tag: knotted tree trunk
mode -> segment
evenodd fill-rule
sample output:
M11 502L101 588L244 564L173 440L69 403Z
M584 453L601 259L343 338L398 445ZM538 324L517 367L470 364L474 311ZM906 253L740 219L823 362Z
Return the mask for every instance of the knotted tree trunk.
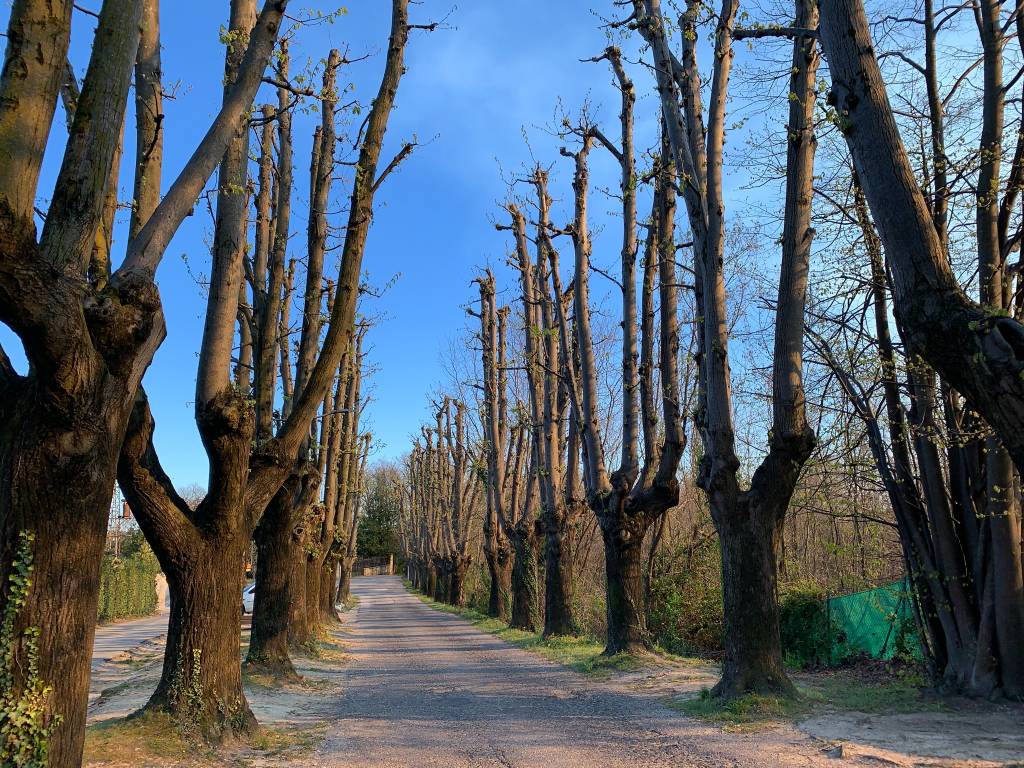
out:
M295 495L298 491L299 479L293 474L270 503L254 535L257 548L256 587L249 649L246 660L247 668L276 676L287 677L297 676L289 654L289 613L293 598L292 572L290 565L295 560L290 523Z
M510 533L509 538L512 544L514 556L511 578L512 604L509 625L513 628L535 633L539 628L538 603L538 571L537 566L539 541L531 521L521 521Z
M627 653L642 653L651 646L647 629L643 582L643 539L650 520L645 516L632 519L619 516L607 516L608 524L601 526L605 555L606 583L606 611L607 623L606 654Z
M72 3L25 1L12 5L0 93L0 320L21 338L30 368L22 377L0 349L0 614L12 626L0 694L11 707L27 705L23 723L7 722L0 757L3 763L76 766L81 760L101 561L118 453L142 377L165 334L161 305L153 277L168 245L244 119L263 74L286 2L268 3L251 37L238 85L165 198L160 201L162 146L158 15L156 3L121 0L102 3L83 88L66 101L70 132L40 238L34 224L37 186L61 85L68 82ZM133 213L124 263L112 275L110 225L122 130L133 62L136 66L137 155ZM35 705L27 700L38 685L46 692Z

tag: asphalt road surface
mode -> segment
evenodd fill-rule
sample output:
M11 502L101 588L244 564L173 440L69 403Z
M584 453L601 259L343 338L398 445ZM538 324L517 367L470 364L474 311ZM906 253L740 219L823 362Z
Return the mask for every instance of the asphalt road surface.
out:
M637 768L729 766L799 766L827 764L817 747L788 736L728 734L678 714L658 699L585 677L482 633L458 617L433 610L405 591L398 577L356 578L352 586L361 603L347 622L347 645L352 658L346 668L344 688L324 743L304 765L361 768L498 766L505 768Z
M93 648L92 659L93 670L104 663L143 644L161 637L166 633L169 613L163 612L145 618L97 626Z

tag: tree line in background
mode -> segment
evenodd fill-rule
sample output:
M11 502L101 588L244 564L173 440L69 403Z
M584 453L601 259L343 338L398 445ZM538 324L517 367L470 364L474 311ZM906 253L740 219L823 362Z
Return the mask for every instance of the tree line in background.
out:
M169 713L174 721L210 739L251 731L256 723L243 692L240 659L240 595L252 540L257 544L257 593L248 667L293 676L289 652L310 645L333 616L339 573L349 571L354 558L359 489L372 441L361 417L366 404L364 339L371 323L356 307L364 293L363 258L376 194L386 177L412 152L411 142L382 163L383 144L402 74L409 33L408 0L394 0L380 86L366 106L340 76L353 61L334 49L308 71L292 72L288 47L305 27L332 22L337 14L287 14L287 1L230 0L230 22L221 32L226 49L223 104L177 178L164 184L165 113L158 0L106 0L98 14L91 61L80 83L68 59L74 3L19 0L11 9L0 95L0 300L2 321L22 339L29 366L23 375L0 353L2 500L0 504L0 613L3 617L0 687L0 763L73 767L81 763L92 643L110 498L116 479L170 584L171 610L162 676L146 710ZM215 170L217 187L206 199L213 221L211 273L205 278L206 314L196 376L195 419L209 462L209 488L196 499L183 498L162 468L153 440L156 427L141 379L166 333L155 272L176 229L197 203ZM133 75L135 99L134 189L124 253L118 266L113 254L119 173L125 151L124 116ZM61 169L48 209L36 207L40 168L59 100L69 125ZM297 183L292 149L296 118L317 114L307 189ZM297 246L292 212L294 199L308 200L305 243ZM277 103L253 106L258 93L269 88Z
M1019 258L1024 147L1016 88L1024 70L1024 8L988 0L937 9L931 2L874 22L889 47L879 54L861 0L796 0L790 18L755 21L733 0L717 5L636 0L614 4L626 14L606 21L609 37L642 41L641 61L628 66L617 43L592 60L607 63L621 96L618 132L596 122L587 106L553 126L564 160L535 164L513 180L496 228L509 233L510 282L501 290L490 267L482 268L471 314L480 320L465 344L474 362L457 364L403 467L400 545L412 583L438 599L462 606L468 600L514 627L556 635L590 631L604 635L607 654L642 651L667 638L687 652L718 652L723 660L719 696L795 694L786 673L780 627L780 593L810 581L831 592L908 579L922 654L934 680L948 690L980 696L1024 696L1024 583L1021 566L1019 417L1024 366ZM744 43L764 56L738 73L758 85L779 82L787 116L783 132L767 128L741 152L759 185L779 189L778 215L755 227L726 207L726 140L736 46ZM652 74L659 136L650 146L636 146L637 68ZM619 188L602 192L616 210L595 226L590 171L601 152L619 169ZM620 255L594 258L593 229L621 230ZM610 298L593 295L595 274L612 285ZM564 196L549 189L559 175L572 181ZM589 557L596 540L604 549L603 568ZM822 52L831 81L819 79ZM885 82L899 85L891 105Z

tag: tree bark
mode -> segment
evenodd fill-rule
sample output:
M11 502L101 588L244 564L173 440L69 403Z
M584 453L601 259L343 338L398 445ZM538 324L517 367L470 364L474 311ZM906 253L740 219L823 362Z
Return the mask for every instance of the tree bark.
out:
M729 699L751 692L767 695L797 694L784 671L778 628L779 620L777 590L775 541L777 532L771 516L750 508L722 518L720 535L722 560L725 658L722 665L722 678L713 690L715 694Z
M609 524L601 524L605 555L607 636L604 655L614 655L620 653L642 653L647 651L651 644L647 628L644 598L643 569L643 540L649 521L644 517L635 518L608 516Z
M294 497L298 490L298 478L293 476L285 483L269 505L254 534L257 550L256 586L249 649L245 664L249 670L268 673L276 677L297 677L289 652L289 612L293 597L291 564L295 558L292 544L291 519Z
M455 606L460 607L464 607L466 603L465 586L465 581L470 564L470 560L466 557L457 557L453 564L452 569L450 585L450 603Z
M580 630L574 614L574 578L572 562L571 540L567 515L551 515L545 520L543 549L545 567L544 574L544 636L574 635Z
M215 537L196 542L185 552L178 553L173 564L165 558L162 564L170 586L171 606L163 669L160 682L145 708L170 713L184 729L196 729L206 739L217 741L229 734L245 734L255 731L256 722L245 697L238 660L240 643L239 598L243 584L242 567L249 548L249 536L238 535L230 537Z
M355 559L351 559L346 563L343 558L339 563L339 569L337 597L337 602L343 604L347 604L351 598L352 567ZM427 594L432 594L429 584L430 582L428 577ZM431 574L433 577L433 570Z
M120 140L133 62L137 57L143 2L105 2L101 11L90 63L70 127L68 140L40 243L32 221L38 177L61 83L65 78L72 3L20 0L11 8L0 93L0 319L22 339L31 368L27 377L18 376L0 352L0 415L0 615L17 609L3 694L17 702L33 679L49 688L38 713L37 746L46 748L33 759L54 766L76 766L81 760L101 557L117 458L139 383L165 333L159 297L150 275L132 275L120 269L114 280L87 281L89 264L110 198L108 188ZM137 216L145 221L158 209L168 238L154 242L150 255L154 265L197 195L157 203L154 195L142 195ZM26 541L33 560L31 584L20 608L11 607L11 567ZM178 178L180 185L205 184L215 164L192 164ZM214 129L204 138L197 152L222 154L230 136ZM159 134L151 135L152 152L140 163L159 188ZM148 64L158 26L151 3L146 14ZM217 120L235 123L244 108L222 110ZM22 759L7 750L21 747L9 742L1 746L3 762ZM255 55L247 68L261 71L266 61ZM52 734L44 733L57 714L62 718ZM265 14L269 20L285 7L281 2ZM252 95L245 87L237 93L240 101ZM150 116L159 114L159 100L151 104Z
M514 557L511 575L511 585L512 601L509 625L513 628L535 633L539 627L538 604L538 572L537 567L539 542L532 521L527 520L519 523L509 537L512 545Z
M484 550L490 578L488 601L488 615L505 622L509 621L511 602L511 583L512 555L506 539L503 535L489 544L485 542Z

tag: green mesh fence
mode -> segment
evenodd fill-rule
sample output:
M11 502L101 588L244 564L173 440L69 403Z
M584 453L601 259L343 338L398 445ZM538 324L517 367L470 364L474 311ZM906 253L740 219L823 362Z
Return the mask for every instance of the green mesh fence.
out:
M839 664L853 657L862 656L886 660L898 655L920 658L921 653L911 596L906 582L898 582L888 585L826 600L825 606L828 625L829 648L827 657L832 664Z

